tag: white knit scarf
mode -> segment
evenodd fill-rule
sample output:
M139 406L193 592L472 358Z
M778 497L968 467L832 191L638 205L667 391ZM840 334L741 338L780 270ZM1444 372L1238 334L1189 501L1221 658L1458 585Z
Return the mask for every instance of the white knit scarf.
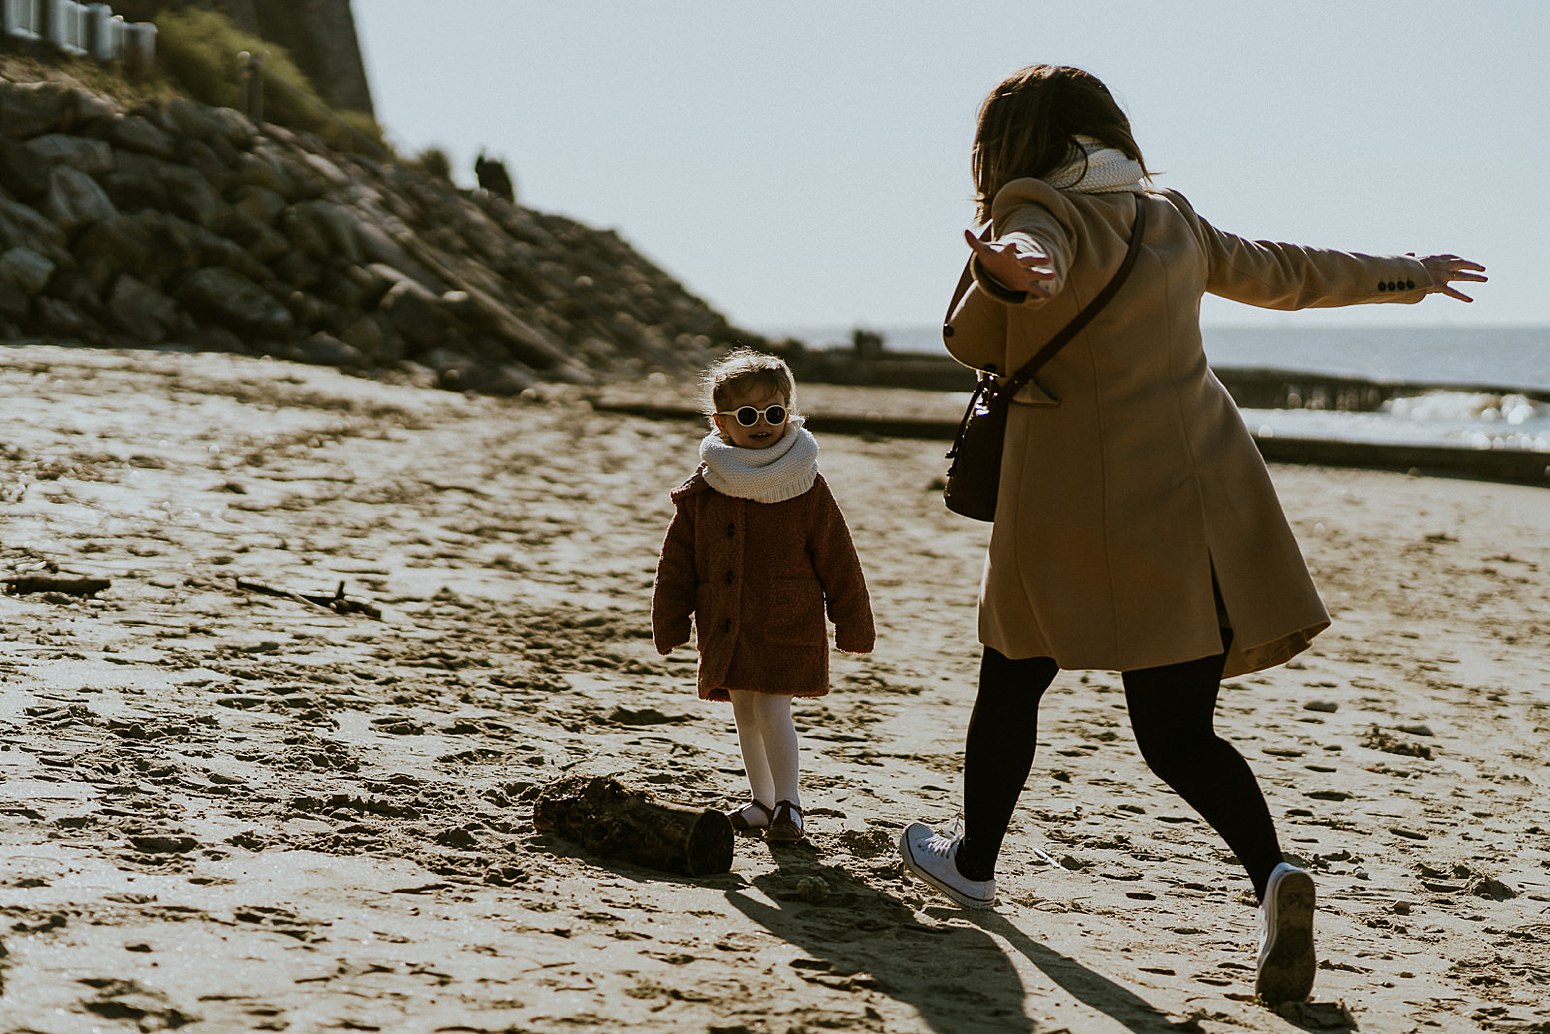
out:
M813 435L806 429L802 417L789 417L787 431L778 442L764 449L741 448L723 440L719 432L713 431L702 440L699 451L708 485L722 494L762 503L776 503L800 496L812 487L818 473L818 445Z
M1122 151L1092 137L1081 135L1074 138L1085 154L1085 161L1079 158L1055 170L1045 177L1046 182L1057 189L1083 193L1143 192L1141 165Z

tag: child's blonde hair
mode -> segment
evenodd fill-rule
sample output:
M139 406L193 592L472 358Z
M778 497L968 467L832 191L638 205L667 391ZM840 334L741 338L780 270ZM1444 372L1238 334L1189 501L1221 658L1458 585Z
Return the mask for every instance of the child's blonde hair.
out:
M750 385L762 386L780 392L790 413L796 415L794 376L786 362L778 356L760 352L750 348L740 347L728 353L710 366L704 374L702 406L708 418L723 408L727 399L736 389Z

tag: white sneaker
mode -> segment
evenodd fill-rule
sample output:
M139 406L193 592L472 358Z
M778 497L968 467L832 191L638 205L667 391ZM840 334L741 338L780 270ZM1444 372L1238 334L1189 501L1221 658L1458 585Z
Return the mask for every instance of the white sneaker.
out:
M936 833L924 823L912 823L902 832L899 843L901 858L911 872L933 888L964 907L979 909L992 908L995 896L995 880L976 881L965 878L957 869L956 858L963 837L961 820L956 820L942 833Z
M1316 965L1313 934L1315 890L1311 875L1283 861L1272 871L1259 914L1259 952L1255 992L1269 1005L1306 1000L1314 983Z

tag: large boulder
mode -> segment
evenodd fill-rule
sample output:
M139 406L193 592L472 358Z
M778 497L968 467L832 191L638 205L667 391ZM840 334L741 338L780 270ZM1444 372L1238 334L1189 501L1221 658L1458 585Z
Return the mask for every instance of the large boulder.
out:
M74 124L76 108L75 91L64 84L52 82L30 83L0 82L0 133L22 139L70 129Z
M44 210L58 228L68 235L72 235L81 228L112 217L118 213L107 193L93 178L69 166L59 166L50 171L50 180Z
M174 157L176 143L173 137L150 120L140 115L129 115L113 122L108 133L108 139L112 145L121 150L144 154L165 160Z
M291 337L295 330L293 317L286 307L253 281L227 269L208 268L194 270L180 277L172 294L196 318L213 322L247 338L284 339Z
M109 293L106 304L107 311L117 326L141 343L150 344L162 343L179 323L179 311L175 303L161 292L128 274L123 274L118 277Z
M392 286L382 298L379 308L414 351L431 348L439 344L457 328L457 322L442 304L440 298L413 280L405 278Z
M21 289L24 294L31 296L41 293L46 287L56 268L56 264L43 255L27 247L14 247L0 254L0 275Z
M41 165L25 152L23 146L0 136L0 187L22 200L30 200L40 195L47 189L49 169Z
M189 166L136 152L124 152L119 155L116 170L102 178L111 196L123 207L146 207L170 211L185 219L206 227L214 225L226 207L205 176Z
M64 251L65 238L59 229L50 221L28 205L0 197L0 246L28 246L57 261L64 259L68 254Z
M236 150L245 150L251 147L258 134L257 127L242 113L230 108L207 106L185 98L175 97L166 102L158 114L162 127L174 135L190 137L208 145Z
M56 340L81 341L91 344L102 344L106 336L103 327L79 308L67 301L45 296L39 296L33 300L33 318L36 329L43 337Z
M112 171L116 165L112 147L103 140L57 133L36 137L21 145L22 153L29 159L43 166L66 166L91 176L98 176Z

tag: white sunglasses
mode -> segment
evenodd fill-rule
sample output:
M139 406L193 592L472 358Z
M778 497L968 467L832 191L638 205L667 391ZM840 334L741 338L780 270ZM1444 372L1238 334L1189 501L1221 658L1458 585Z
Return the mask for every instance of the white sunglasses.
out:
M780 404L772 404L761 410L751 405L743 406L734 411L718 411L715 415L734 417L741 427L754 427L762 417L770 426L782 425L786 420L788 415L787 407Z

